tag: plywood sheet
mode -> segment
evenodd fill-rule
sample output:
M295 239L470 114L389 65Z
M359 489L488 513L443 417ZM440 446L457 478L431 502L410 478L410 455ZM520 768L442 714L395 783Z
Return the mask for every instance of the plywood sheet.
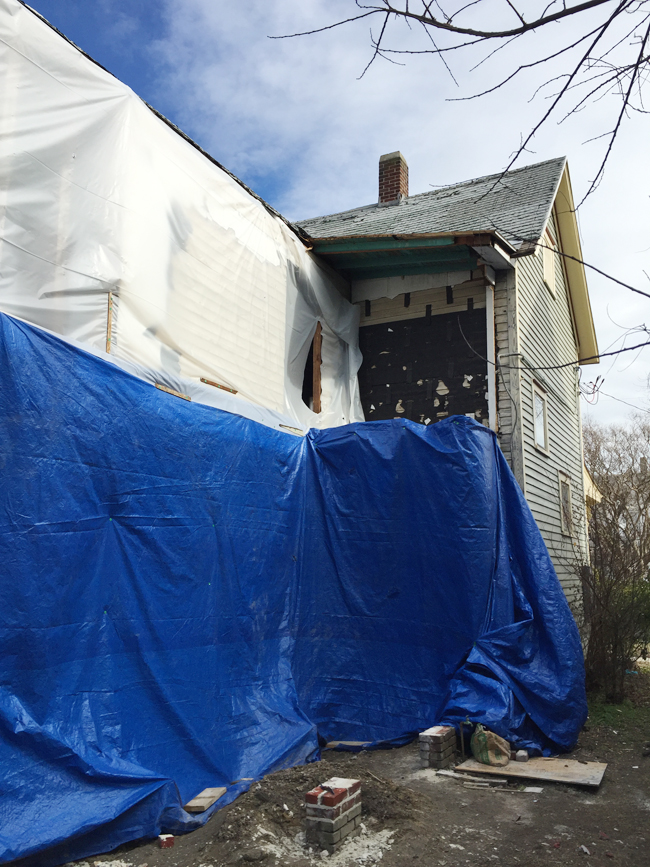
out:
M474 418L486 419L488 414L486 395L486 365L482 359L487 353L486 315L484 309L477 309L473 306L461 312L435 315L430 310L423 316L381 324L366 325L359 328L359 346L363 355L363 362L359 372L360 394L366 421L404 418L426 424L454 415L471 414Z
M516 762L512 761L505 767L494 767L482 764L472 758L455 767L456 772L465 773L494 775L500 777L532 779L594 787L599 787L607 767L607 763L589 762L581 762L568 759L539 757L532 758L527 762Z

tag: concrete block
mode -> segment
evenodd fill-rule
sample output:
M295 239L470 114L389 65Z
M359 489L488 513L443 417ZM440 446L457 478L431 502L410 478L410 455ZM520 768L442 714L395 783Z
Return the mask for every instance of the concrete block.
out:
M306 817L306 828L312 828L319 831L325 831L334 832L342 828L361 814L361 803L357 803L343 814L332 820L325 819L314 817Z
M456 734L454 726L439 726L434 726L420 733L419 738L422 741L433 743L438 743L453 739L455 743Z
M341 840L342 834L341 830L334 832L328 832L322 831L318 833L318 837L320 842L324 847L331 846L335 844Z
M431 750L426 753L421 753L422 755L426 755L431 759L439 760L455 755L456 751L455 745L447 747L444 751Z

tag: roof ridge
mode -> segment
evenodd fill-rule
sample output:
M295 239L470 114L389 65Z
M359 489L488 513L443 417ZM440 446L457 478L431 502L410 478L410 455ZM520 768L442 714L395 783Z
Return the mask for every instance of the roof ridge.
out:
M546 165L554 163L561 163L567 160L566 156L561 156L531 164L514 169L493 173L489 175L481 176L474 178L437 187L435 189L412 195L406 198L416 198L421 196L428 195L457 187L470 185L494 179L505 178Z
M420 199L426 196L434 196L461 187L467 187L494 179L507 178L543 166L555 163L560 164L566 162L566 156L559 156L503 172L499 172L442 186L406 197L398 205L390 207L399 207L415 199ZM301 226L312 221L339 218L343 218L348 214L357 214L362 211L379 208L378 203L371 203L342 211L294 221L296 225Z

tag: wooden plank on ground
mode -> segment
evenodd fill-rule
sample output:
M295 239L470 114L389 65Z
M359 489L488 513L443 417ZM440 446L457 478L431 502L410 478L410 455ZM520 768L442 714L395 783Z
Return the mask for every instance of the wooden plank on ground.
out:
M226 787L215 787L213 788L206 788L191 800L184 806L185 811L192 813L200 813L206 811L210 807L227 791Z
M494 767L483 764L472 758L455 767L456 772L465 773L495 775L500 777L532 779L594 787L599 787L607 767L607 763L589 762L581 762L569 759L539 757L530 759L526 762L511 761L506 767Z

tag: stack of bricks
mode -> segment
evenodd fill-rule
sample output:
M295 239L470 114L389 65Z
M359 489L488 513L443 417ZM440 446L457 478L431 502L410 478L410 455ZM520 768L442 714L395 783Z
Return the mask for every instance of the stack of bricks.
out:
M309 792L305 795L306 809L306 841L308 845L315 846L332 854L341 846L344 840L360 833L361 811L361 784L359 780L342 778L332 778Z
M408 179L408 166L400 151L382 155L379 162L379 204L391 204L399 202L403 197L408 197L409 188Z
M454 761L456 750L456 734L453 726L443 726L439 725L430 728L420 734L419 738L420 758L420 764L422 768L430 768L443 769L449 767Z

